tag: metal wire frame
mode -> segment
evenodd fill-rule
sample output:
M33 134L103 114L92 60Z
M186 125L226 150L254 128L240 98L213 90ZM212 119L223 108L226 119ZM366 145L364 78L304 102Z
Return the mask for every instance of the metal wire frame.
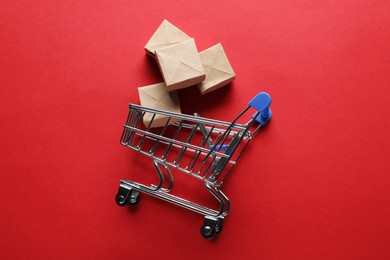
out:
M129 107L129 113L121 139L122 144L138 152L195 177L209 183L214 186L220 186L241 155L248 143L261 126L259 125L252 134L249 130L250 126L255 122L252 118L247 124L239 124L235 122L250 108L249 106L245 109L230 123L201 117L198 115L192 116L158 110L130 104ZM156 115L162 115L167 117L166 122L159 133L153 133L151 130L152 123ZM152 116L149 124L143 130L142 117L151 112ZM166 147L162 155L155 155L156 150L158 145ZM168 128L176 128L172 137L164 136ZM178 135L186 130L189 133L183 141L178 140ZM144 144L147 141L154 143L150 149L146 149ZM196 144L194 137L200 133L202 137ZM174 159L169 160L169 155L174 150L176 155ZM191 158L185 163L181 163L185 155ZM170 125L172 119L180 120ZM237 148L240 148L237 154L233 157ZM245 145L241 146L239 144L244 140ZM212 144L212 138L216 138L214 144ZM138 137L137 141L134 140Z
M117 204L121 206L138 203L139 193L142 192L204 215L204 223L201 229L202 236L209 239L221 231L223 220L228 214L230 210L230 201L220 188L241 156L249 143L259 130L271 117L272 113L270 109L271 99L267 93L261 92L252 99L244 110L231 122L226 122L202 117L197 114L193 115L187 115L154 109L132 104L129 105L129 112L121 138L121 144L134 150L152 159L159 179L157 184L146 185L128 180L122 180L116 198ZM204 186L219 203L219 208L212 208L174 195L170 192L174 183L174 176L171 172L171 168L190 175L203 182ZM237 123L252 107L256 112L246 124ZM155 120L159 120L157 124L162 127L156 128L152 127ZM253 128L255 122L262 122Z

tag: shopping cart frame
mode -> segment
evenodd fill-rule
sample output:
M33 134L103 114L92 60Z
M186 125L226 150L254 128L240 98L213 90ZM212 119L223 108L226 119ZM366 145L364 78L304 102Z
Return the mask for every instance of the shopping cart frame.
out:
M254 97L243 111L231 122L221 121L202 117L197 114L189 115L170 112L141 106L129 103L129 114L121 138L121 144L138 152L152 159L159 179L158 184L145 185L131 180L121 180L118 192L116 196L116 203L120 206L136 204L139 200L140 192L150 195L198 213L204 215L204 221L200 234L207 239L213 237L222 230L223 221L230 211L230 201L220 188L252 138L256 135L260 128L268 122L272 115L270 108L271 98L267 93L261 92ZM219 208L212 208L175 195L170 192L174 184L174 177L170 168L180 171L203 181L205 187L219 203ZM166 123L155 132L152 128L153 120L160 116L166 118ZM255 111L246 124L237 123L252 107ZM147 125L143 125L143 120L147 115L150 121ZM186 138L180 140L180 133ZM169 129L174 129L169 136ZM165 149L157 149L160 145ZM254 126L254 132L249 130ZM146 143L152 144L147 147Z

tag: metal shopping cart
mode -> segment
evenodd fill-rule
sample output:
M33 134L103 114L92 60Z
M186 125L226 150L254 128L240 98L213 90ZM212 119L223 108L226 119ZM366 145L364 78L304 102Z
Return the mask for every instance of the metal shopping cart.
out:
M121 144L153 159L154 166L159 180L158 184L147 185L127 180L121 180L118 193L116 197L116 203L120 206L135 204L139 201L140 192L142 192L204 215L204 223L200 230L203 237L211 238L221 231L224 218L228 215L230 208L230 201L220 188L250 141L262 126L266 124L271 117L272 113L270 109L271 99L267 93L263 92L255 96L244 110L230 123L201 117L197 113L193 116L163 111L132 104L129 105L129 112L121 139ZM174 177L170 168L187 174L203 182L205 187L217 201L219 207L215 209L172 194L171 190L174 183ZM152 128L153 121L165 117L166 122L159 128ZM255 114L249 114L249 122L242 124L237 122L251 110L255 110ZM148 118L148 125L143 123L143 117Z

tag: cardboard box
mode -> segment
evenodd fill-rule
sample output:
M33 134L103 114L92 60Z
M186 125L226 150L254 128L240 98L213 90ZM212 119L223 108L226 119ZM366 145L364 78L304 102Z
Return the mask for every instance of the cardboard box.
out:
M145 47L146 53L152 57L155 57L155 51L159 49L167 47L171 45L179 43L192 38L186 34L168 21L164 20L150 39L147 43Z
M163 110L171 112L181 113L180 105L178 96L176 91L167 92L165 83L159 83L151 85L138 88L138 91L141 105L147 107L155 109ZM168 117L161 115L156 115L154 118L150 127L162 127L167 123ZM152 113L146 113L143 118L144 127L148 127L152 119L153 115ZM169 122L170 125L180 120L172 118Z
M156 50L156 56L162 75L167 86L167 90L171 91L188 87L199 83L205 80L206 75L197 50L194 39L192 39L164 48Z
M213 91L226 85L233 81L235 78L235 74L232 68L221 44L219 43L205 50L200 53L200 57L206 74L206 80L198 84L199 90L203 94Z

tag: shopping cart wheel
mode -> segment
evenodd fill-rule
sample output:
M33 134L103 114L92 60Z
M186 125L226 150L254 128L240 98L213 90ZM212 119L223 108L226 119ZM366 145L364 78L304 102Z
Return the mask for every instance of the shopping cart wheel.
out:
M202 226L202 227L200 231L202 236L207 239L214 237L216 234L215 228L213 228L209 226Z
M134 205L138 203L140 198L140 192L136 190L132 189L127 189L120 186L118 194L116 196L115 200L118 206L125 206L129 204L130 204Z
M217 223L215 227L215 229L216 233L220 233L222 231L223 225L223 219L219 218Z
M204 223L200 230L201 235L205 238L209 239L213 237L218 233L222 231L222 225L223 219L209 216L205 216Z
M129 201L128 197L123 196L125 195L117 194L115 198L115 200L118 206L126 206L129 202Z
M136 190L132 190L130 193L129 199L129 203L134 205L138 203L140 198L140 192Z
M125 206L129 204L135 204L138 202L139 198L139 192L132 189L121 184L119 187L118 192L115 198L117 205L121 206Z

